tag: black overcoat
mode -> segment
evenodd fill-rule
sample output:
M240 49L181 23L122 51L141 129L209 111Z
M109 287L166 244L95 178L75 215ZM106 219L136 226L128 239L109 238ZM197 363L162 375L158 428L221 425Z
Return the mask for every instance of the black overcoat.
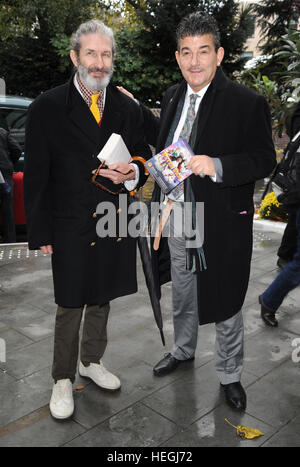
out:
M201 178L192 174L190 179L196 202L204 202L204 249L207 265L207 270L200 271L198 266L198 304L200 324L226 320L241 310L248 286L252 248L252 230L254 209L253 198L255 182L269 175L276 164L276 157L272 137L269 109L265 98L243 86L228 79L219 67L216 74L201 103L194 152L198 155L206 155L220 158L223 168L223 183L214 183L209 177ZM185 94L187 85L184 81L168 90L163 100L160 120L155 122L150 113L143 107L144 120L148 143L155 144L157 153L165 148L166 142L179 100ZM162 237L158 252L152 251L154 273L157 280L157 287L170 280L170 264L167 239ZM153 195L153 201L160 202L160 188L156 185Z
M120 212L118 208L121 204L124 212L124 203L119 203L120 198L101 190L91 183L92 171L98 167L99 161L96 157L112 133L121 134L132 156L151 157L151 151L145 142L140 111L136 103L120 92L111 83L107 88L105 106L102 122L99 127L85 102L75 87L72 78L70 82L46 92L37 98L29 108L26 133L24 184L24 192L29 248L36 249L44 245L53 245L52 263L54 284L55 300L58 305L66 307L79 307L88 304L102 304L118 297L137 292L136 269L136 239L119 235L118 229ZM116 230L112 237L101 238L97 236L96 227L99 217L96 212L98 204L104 202L114 203L116 207ZM141 177L141 183L145 182L143 165L138 161ZM107 179L102 180L107 184Z

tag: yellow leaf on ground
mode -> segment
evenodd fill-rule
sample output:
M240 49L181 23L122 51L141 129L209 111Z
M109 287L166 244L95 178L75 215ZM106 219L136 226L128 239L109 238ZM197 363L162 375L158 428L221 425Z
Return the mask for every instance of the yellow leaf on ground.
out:
M241 425L235 426L232 424L226 419L224 420L230 425L236 429L236 431L237 435L244 439L253 439L257 437L265 435L260 430L245 426Z

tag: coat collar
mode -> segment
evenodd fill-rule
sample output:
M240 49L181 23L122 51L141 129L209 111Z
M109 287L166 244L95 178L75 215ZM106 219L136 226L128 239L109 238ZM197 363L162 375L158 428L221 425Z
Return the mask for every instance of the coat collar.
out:
M229 81L220 66L218 67L215 75L203 99L200 107L201 117L201 121L199 121L199 125L196 142L197 142L204 127L204 125L207 120L216 92L221 91L226 88ZM174 91L169 100L166 107L161 129L160 136L157 147L162 149L167 140L171 125L174 118L179 100L185 95L187 88L187 82L183 79L174 89ZM206 108L205 112L202 111Z
M97 150L102 148L112 132L118 132L122 127L123 120L125 116L122 103L120 99L118 99L118 91L113 84L109 84L106 90L106 95L105 106L100 127L97 123L86 103L74 85L74 74L72 76L67 84L66 103L68 114L71 120L78 128L86 138L95 143Z
M194 147L197 148L201 141L208 119L211 114L215 100L218 94L226 89L229 82L229 80L224 73L220 67L218 67L215 75L206 93L203 98L199 109L199 113L197 130L197 134Z
M161 126L159 138L157 142L157 150L162 150L165 146L166 141L167 141L171 125L175 116L176 111L180 98L186 93L187 84L185 80L182 80L175 88L174 92L167 103L164 117L161 121Z

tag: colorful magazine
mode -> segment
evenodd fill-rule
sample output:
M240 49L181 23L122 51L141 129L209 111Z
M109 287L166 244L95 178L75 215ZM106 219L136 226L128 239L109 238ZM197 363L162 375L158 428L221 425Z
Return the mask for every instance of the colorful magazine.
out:
M186 140L182 139L174 143L150 159L146 163L146 167L155 180L161 188L164 194L170 193L173 190L188 177L192 174L191 170L187 169L187 166L191 158L194 154Z

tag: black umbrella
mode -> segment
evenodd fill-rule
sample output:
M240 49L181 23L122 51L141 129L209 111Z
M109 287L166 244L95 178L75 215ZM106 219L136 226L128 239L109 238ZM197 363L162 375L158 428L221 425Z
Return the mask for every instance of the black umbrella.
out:
M161 309L159 300L156 293L153 272L151 264L151 259L148 245L147 238L139 235L138 240L138 245L140 253L142 264L144 274L148 290L153 311L156 323L160 332L161 337L163 345L165 346L165 340L163 330L163 325Z
M138 245L140 253L143 270L147 286L155 320L159 329L163 345L165 346L165 340L163 330L163 326L162 315L161 311L160 302L156 292L155 284L151 262L150 252L149 250L147 238L145 235L138 235ZM130 203L131 203L137 200L133 197L129 196Z

